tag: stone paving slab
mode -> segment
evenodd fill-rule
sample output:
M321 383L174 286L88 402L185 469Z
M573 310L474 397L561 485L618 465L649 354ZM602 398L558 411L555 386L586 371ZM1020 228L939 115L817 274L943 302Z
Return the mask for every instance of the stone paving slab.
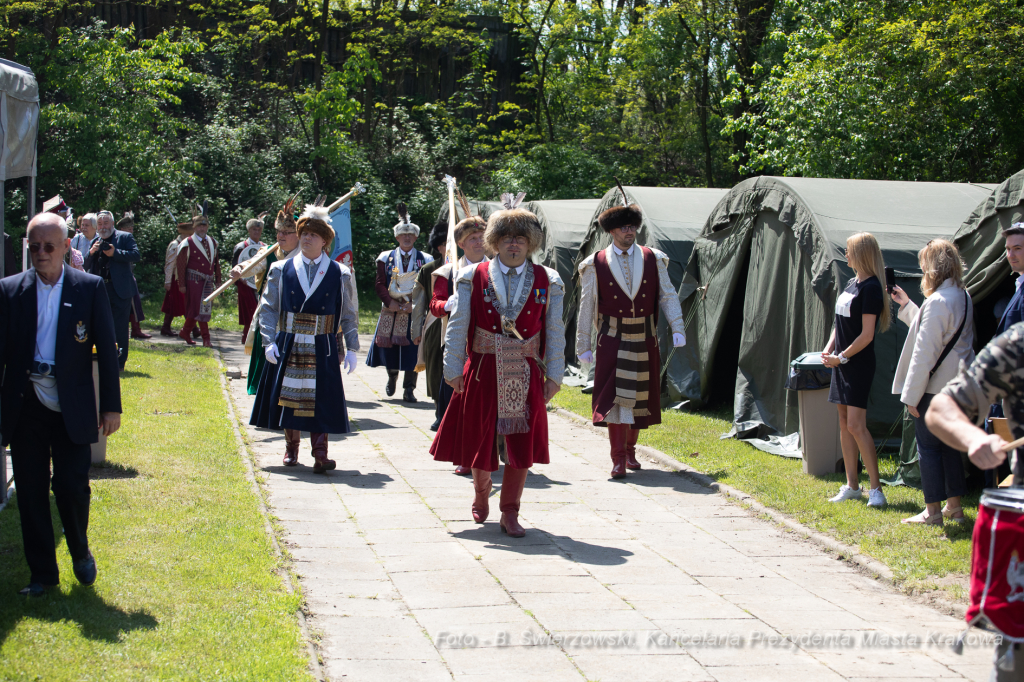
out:
M964 624L863 575L788 531L753 516L736 503L651 462L622 482L608 480L607 442L598 434L549 413L552 464L532 469L523 497L522 518L528 536L517 540L501 534L497 523L501 473L495 473L491 518L481 526L471 521L472 481L428 456L434 409L418 386L419 403L410 405L384 395L386 372L361 365L344 379L354 434L330 437L330 452L339 468L327 475L313 475L307 438L302 441L299 467L282 467L283 435L246 427L248 445L302 589L309 624L317 639L325 676L331 680L619 680L642 681L731 680L988 679L992 649L969 646L961 657L940 644L879 646L877 637L956 635ZM216 340L228 366L249 366L233 334L217 333ZM239 417L246 421L253 406L243 379L228 382ZM831 638L824 645L809 638L814 634Z

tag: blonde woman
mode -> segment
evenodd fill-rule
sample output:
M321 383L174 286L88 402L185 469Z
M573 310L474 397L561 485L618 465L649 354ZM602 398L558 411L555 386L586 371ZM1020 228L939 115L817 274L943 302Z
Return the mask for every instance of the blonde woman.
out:
M831 498L832 502L860 499L862 495L857 473L858 453L863 460L870 482L868 506L883 507L887 503L880 486L877 458L873 439L866 425L866 412L869 394L875 371L874 338L876 327L883 332L888 329L891 321L888 296L882 284L885 264L875 236L865 232L854 234L846 240L846 260L856 274L836 300L835 325L822 357L825 365L834 369L828 401L838 405L841 443L847 480L837 495Z
M892 392L900 395L914 421L926 509L902 523L942 525L944 517L961 524L964 520L960 497L966 492L966 482L960 453L946 445L928 430L924 418L932 399L957 373L961 361L968 365L974 361L973 338L973 306L963 281L963 265L956 246L943 238L929 242L917 255L923 274L921 289L926 298L919 309L901 288L895 286L891 298L901 306L897 317L910 327L895 374ZM947 508L939 509L945 500Z

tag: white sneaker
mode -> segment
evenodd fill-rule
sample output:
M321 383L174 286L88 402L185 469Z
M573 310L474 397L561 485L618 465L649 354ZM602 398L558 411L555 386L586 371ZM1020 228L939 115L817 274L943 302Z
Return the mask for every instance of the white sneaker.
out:
M830 499L830 502L840 502L850 500L861 499L862 495L862 488L853 489L848 486L849 485L843 484L838 494Z
M869 499L867 505L870 507L881 508L887 506L887 501L881 488L869 490Z

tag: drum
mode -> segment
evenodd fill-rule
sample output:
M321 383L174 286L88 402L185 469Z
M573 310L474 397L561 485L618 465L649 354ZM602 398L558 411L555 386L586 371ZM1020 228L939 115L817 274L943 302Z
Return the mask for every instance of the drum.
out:
M259 282L267 267L266 260L263 260L255 267L248 277L242 279L251 289L258 289ZM243 248L240 252L238 262L241 264L255 257L260 251L265 249L266 247L259 244L252 244Z
M389 288L389 294L392 298L402 300L411 298L415 287L418 275L418 271L412 271L407 273L399 274L397 271L393 273Z
M965 619L972 624L984 618L1000 633L1013 640L1024 640L1024 488L984 489L973 534L973 550L970 589L971 603Z

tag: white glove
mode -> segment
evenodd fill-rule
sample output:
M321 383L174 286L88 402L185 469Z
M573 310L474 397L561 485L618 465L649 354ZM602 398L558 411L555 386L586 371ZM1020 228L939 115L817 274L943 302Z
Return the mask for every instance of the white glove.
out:
M673 333L673 347L680 347L685 346L686 342L685 335L682 333Z
M356 353L349 349L346 353L345 358L343 364L343 368L347 369L347 374L350 374L355 371L356 367Z
M593 355L592 351L586 351L578 356L580 361L586 363L593 363Z
M446 301L444 305L444 309L446 312L450 312L454 306L456 302L455 297L449 297Z
M275 343L273 343L265 349L265 356L267 361L273 364L277 364L280 357L279 350Z

